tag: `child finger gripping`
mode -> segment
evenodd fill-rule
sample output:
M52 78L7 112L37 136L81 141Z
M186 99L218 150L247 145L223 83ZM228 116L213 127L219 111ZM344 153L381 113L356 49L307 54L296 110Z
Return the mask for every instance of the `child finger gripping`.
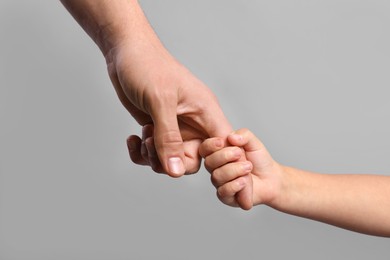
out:
M200 148L200 155L205 158L205 167L211 174L211 181L216 188L218 198L224 203L230 206L237 207L238 205L236 197L237 193L249 184L244 177L249 174L253 181L253 192L252 205L266 204L272 206L276 201L282 187L282 166L277 163L270 155L265 147L260 140L256 138L252 132L246 129L241 129L227 136L227 141L232 146L223 147L223 140L217 137L208 139L203 142ZM237 161L245 152L246 161Z
M217 196L225 204L237 207L237 193L249 184L244 177L250 175L253 185L253 191L252 206L264 204L274 208L282 212L319 221L350 230L367 234L390 237L390 176L370 174L321 174L284 166L274 161L263 144L248 129L240 129L227 137L227 141L231 146L225 148L222 138L211 138L204 141L200 147L200 155L205 158L205 166L211 174L212 183L217 189ZM237 161L244 152L247 162Z

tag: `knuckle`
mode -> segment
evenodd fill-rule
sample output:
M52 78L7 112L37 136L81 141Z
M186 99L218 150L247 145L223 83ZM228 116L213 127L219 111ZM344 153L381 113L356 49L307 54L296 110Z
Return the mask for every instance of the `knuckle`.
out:
M216 187L219 187L221 185L220 176L220 172L218 170L214 170L210 178L211 178L211 180L212 184Z
M234 194L235 192L234 182L231 183L230 182L228 186L227 184L227 193L230 195Z
M183 141L179 132L175 130L170 130L158 135L156 135L156 137L155 144L157 148L161 148L167 146L167 145L172 146L181 146L183 143Z
M140 154L136 153L130 153L130 158L133 163L140 165L147 165L147 163Z
M130 158L132 162L136 164L140 164L142 162L141 158L134 153L130 153Z
M157 173L164 173L164 172L161 165L159 163L151 162L151 165L150 165L153 171Z
M229 161L232 156L232 152L230 151L226 152L225 151L222 155L223 160L225 161Z
M167 89L165 88L155 87L153 88L148 88L145 92L145 96L144 103L149 105L148 106L148 110L152 113L156 113L157 114L160 112L161 108L165 108L170 106L171 105L176 103L177 105L177 91L173 91L172 89Z
M213 152L212 146L210 140L206 140L203 145L203 149L205 153L209 154Z
M146 160L147 160L148 156L148 151L144 143L142 143L141 150L140 152L142 157Z
M211 173L215 170L211 167L210 158L208 157L207 156L204 160L204 165L207 171Z
M226 161L230 161L232 160L240 157L242 152L240 148L236 147L231 147L227 152L223 153L223 159Z
M220 197L223 198L229 197L232 193L232 189L233 190L231 185L230 184L226 184L224 185L220 187L219 187L217 191Z
M191 164L186 167L186 175L194 174L198 172L200 168L200 160L198 161L194 160Z
M248 173L250 170L250 169L247 162L242 162L235 166L234 172L235 170L236 175L240 176L246 174L244 173Z
M224 187L219 187L217 190L217 195L220 200L224 200L223 199L226 195L226 193Z

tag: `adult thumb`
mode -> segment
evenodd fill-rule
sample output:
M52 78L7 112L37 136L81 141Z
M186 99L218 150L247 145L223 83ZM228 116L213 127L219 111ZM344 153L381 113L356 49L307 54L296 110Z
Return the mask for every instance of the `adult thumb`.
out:
M174 177L179 177L185 174L186 170L185 165L185 161L183 141L181 135L178 123L176 109L175 107L168 106L167 108L166 106L156 111L152 111L152 117L154 125L154 135L155 147L160 161L164 170L169 176Z

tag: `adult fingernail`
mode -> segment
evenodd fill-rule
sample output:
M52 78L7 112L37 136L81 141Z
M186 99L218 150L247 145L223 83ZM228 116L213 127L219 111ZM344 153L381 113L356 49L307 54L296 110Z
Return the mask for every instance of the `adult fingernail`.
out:
M181 175L185 173L185 169L184 165L182 161L179 157L173 157L168 159L168 165L170 172L176 175Z

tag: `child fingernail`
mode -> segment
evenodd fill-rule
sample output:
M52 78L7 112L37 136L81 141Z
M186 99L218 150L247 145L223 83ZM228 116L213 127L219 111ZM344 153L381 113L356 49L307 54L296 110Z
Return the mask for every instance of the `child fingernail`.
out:
M243 138L241 135L234 133L233 134L232 132L231 137L237 140L241 141Z
M223 145L223 143L221 139L217 139L214 141L214 145L217 147L222 147Z
M245 186L245 180L243 178L239 178L237 181L238 187L241 188Z
M234 148L233 155L235 157L241 157L242 153L242 152L240 148L236 148L235 150Z
M248 172L252 170L252 166L251 163L247 162L246 161L243 165L243 168L245 172Z

